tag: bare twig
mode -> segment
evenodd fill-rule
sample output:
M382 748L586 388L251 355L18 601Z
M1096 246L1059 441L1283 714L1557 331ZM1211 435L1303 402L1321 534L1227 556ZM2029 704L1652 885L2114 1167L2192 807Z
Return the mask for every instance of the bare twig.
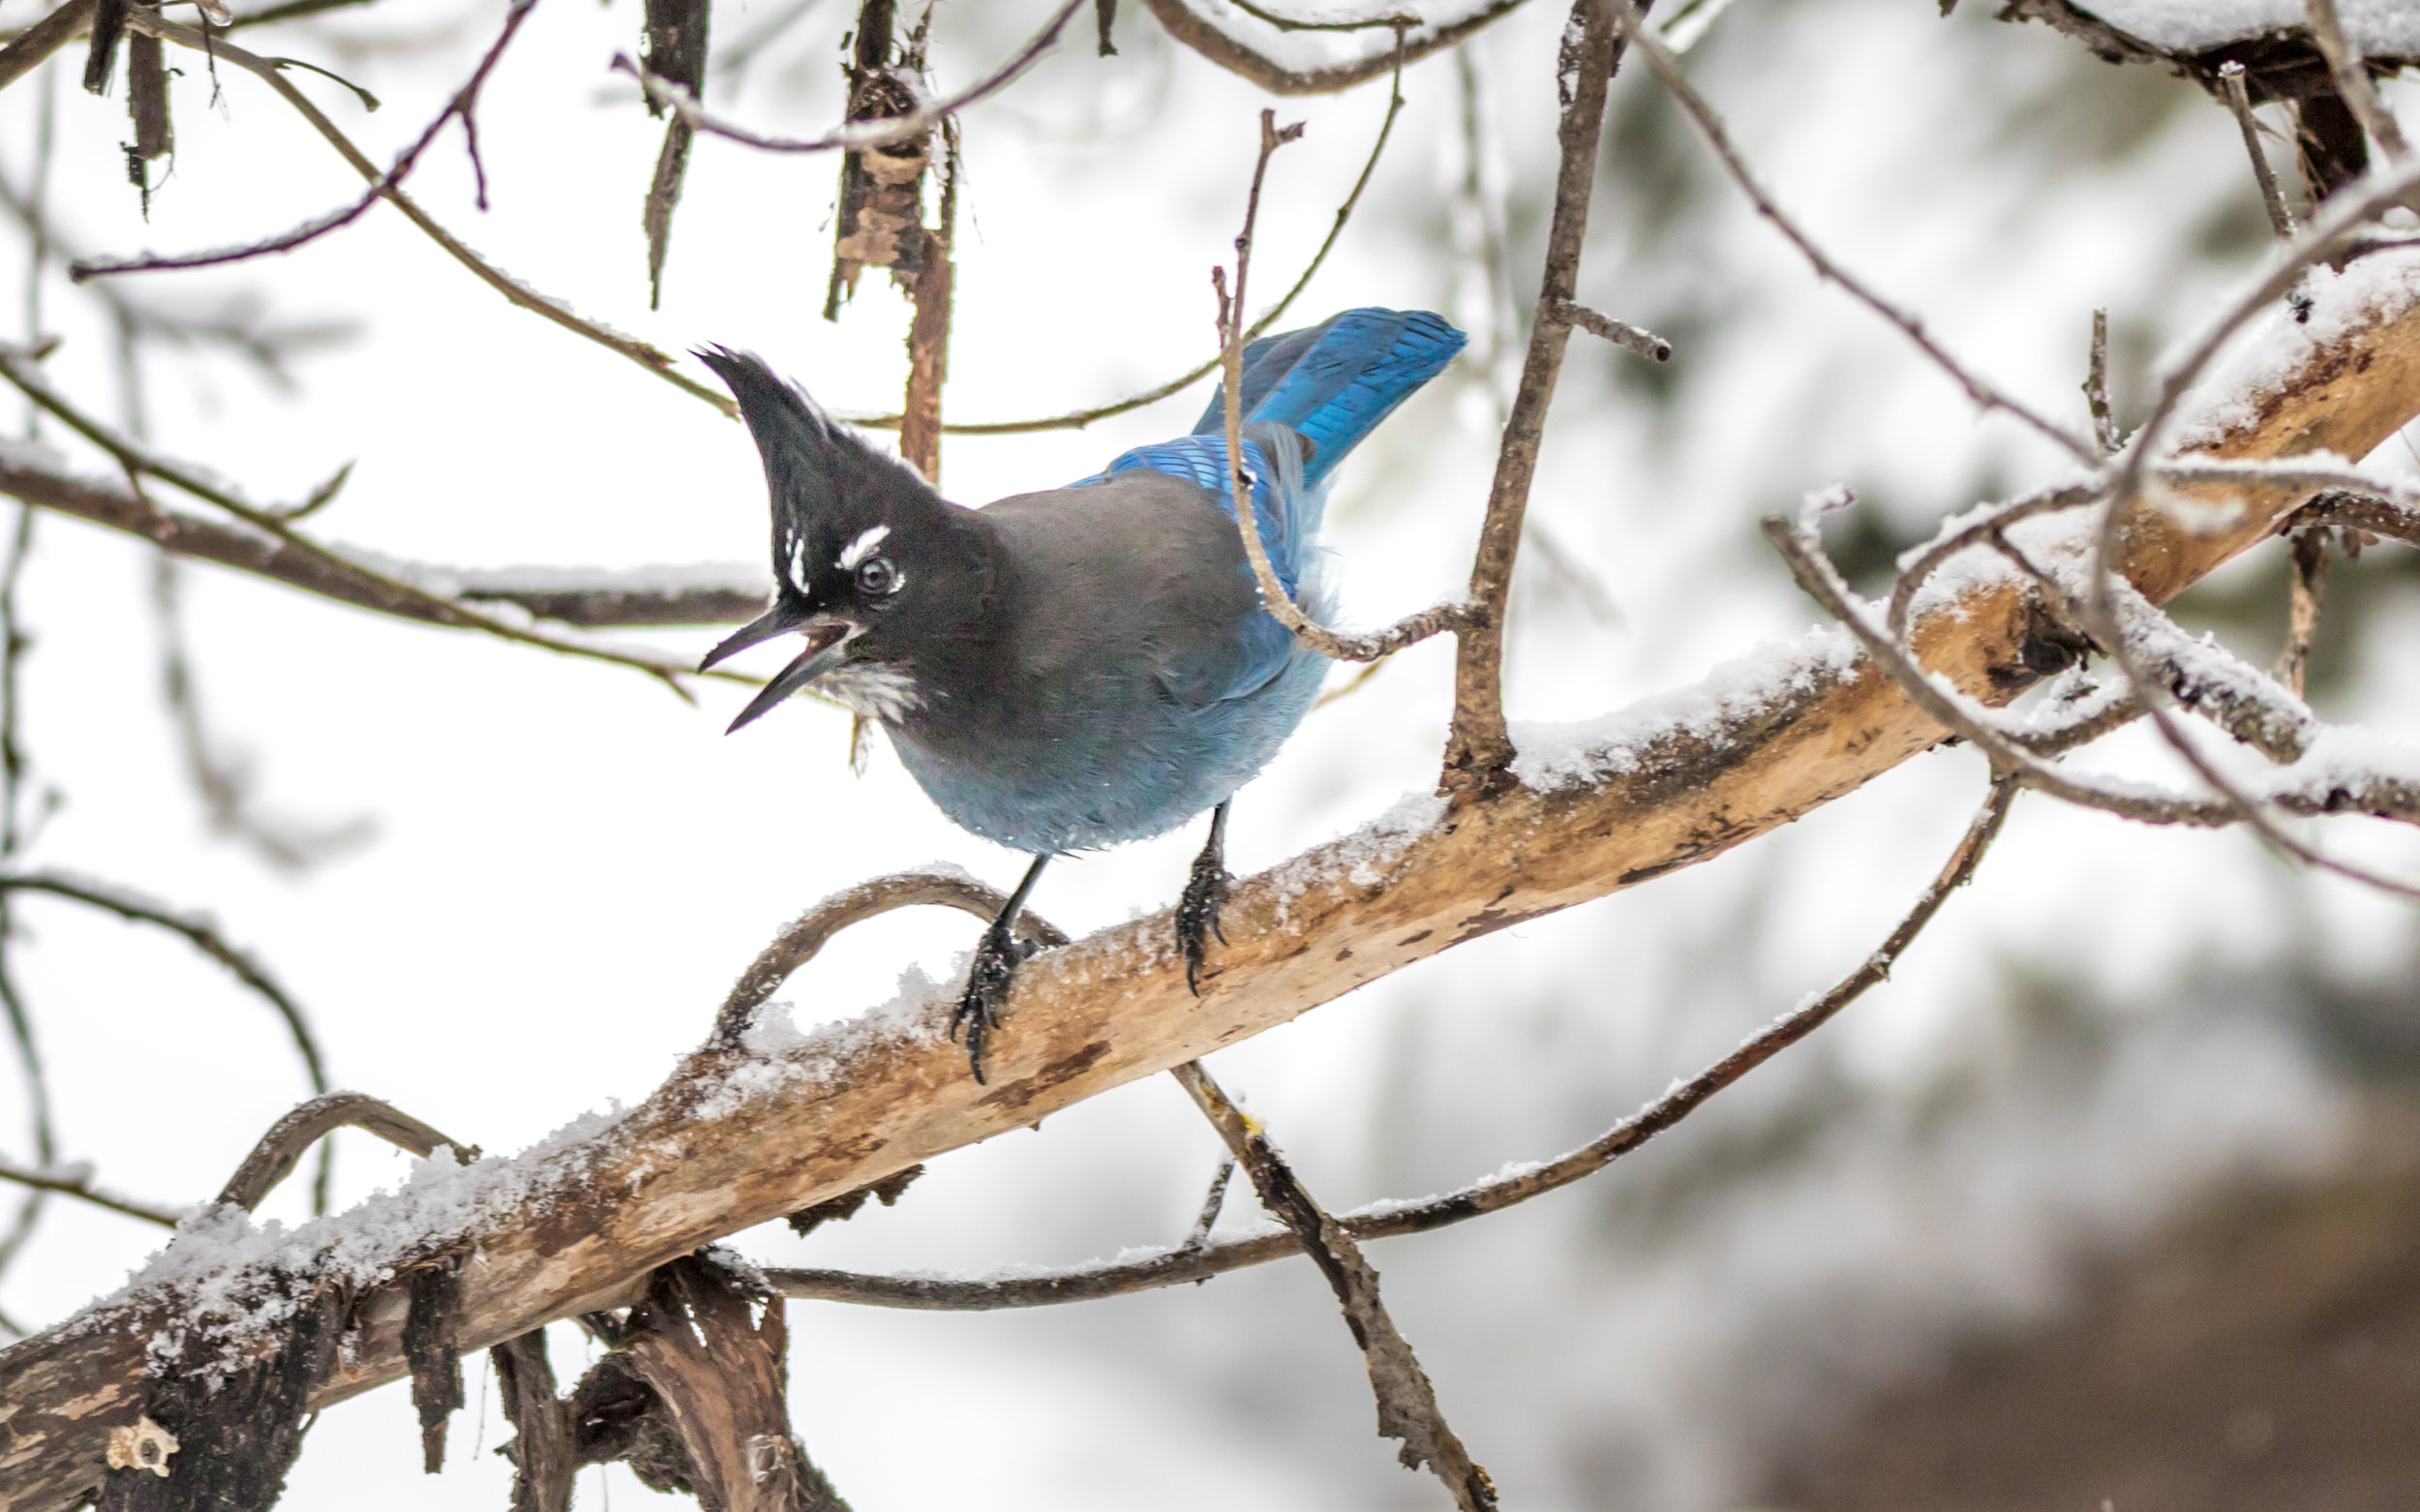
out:
M1968 882L1998 832L2015 797L2016 784L2003 775L1939 874L1884 942L1848 977L1776 1020L1703 1072L1677 1085L1596 1139L1557 1159L1414 1203L1388 1201L1334 1221L1358 1242L1426 1232L1507 1208L1583 1180L1675 1126L1751 1071L1801 1040L1884 980L1953 892ZM1212 1245L1196 1241L1208 1231L1199 1222L1185 1243L1148 1257L999 1280L881 1276L815 1269L768 1269L768 1281L789 1297L917 1309L963 1311L1038 1306L1100 1298L1191 1282L1302 1253L1295 1233L1255 1234Z
M1219 325L1224 347L1225 438L1231 507L1242 545L1258 589L1261 606L1303 645L1336 660L1372 662L1443 631L1465 628L1474 622L1468 606L1439 605L1406 618L1381 632L1346 636L1315 622L1295 604L1270 559L1252 500L1254 484L1243 447L1241 400L1244 337L1242 318L1253 237L1267 165L1277 149L1301 136L1301 124L1277 129L1273 110L1263 109L1260 119L1260 140L1242 230L1236 239L1236 272L1232 295L1227 292L1224 268L1213 269L1213 283L1219 296Z
M696 131L764 151L787 154L805 154L871 147L922 135L945 118L1006 87L1035 65L1053 46L1069 21L1088 0L1067 0L1044 26L1006 62L966 90L904 115L850 124L817 138L788 138L764 136L709 116L682 86L655 76L623 54L616 54L611 68L635 77L650 101L671 109Z
M1393 29L1401 33L1423 23L1417 14L1402 12L1329 19L1299 18L1287 16L1248 0L1232 0L1237 9L1281 32L1319 32L1340 33L1376 29Z
M1140 393L1088 408L1024 420L945 423L941 429L947 435L1004 435L1075 429L1169 399L1222 368L1224 351L1186 373ZM1402 93L1400 55L1386 111L1369 155L1350 191L1340 205L1322 242L1286 292L1245 331L1247 345L1265 333L1286 314L1325 262L1352 216L1390 139L1393 127L1406 103ZM904 421L900 414L850 418L850 423L868 429L897 429Z
M2219 74L2226 102L2237 122L2264 206L2277 238L2289 241L2299 230L2293 214L2285 200L2278 179L2259 138L2259 126L2253 109L2245 80L2245 70L2240 62L2230 60L2220 67Z
M616 352L735 418L739 410L730 397L676 371L673 357L650 345L609 330L573 313L566 304L538 292L491 264L443 228L399 187L388 187L382 196L444 251L509 302ZM241 68L262 79L311 124L366 181L377 183L382 175L380 171L321 110L283 76L281 61L260 57L214 33L210 35L162 19L150 12L130 15L129 26Z
M2084 388L2096 441L2103 455L2115 453L2123 445L2123 437L2115 418L2108 389L2107 373L2107 313L2105 309L2095 309L2093 317L2087 374Z
M414 168L440 130L459 116L467 132L475 130L472 120L480 90L535 5L535 0L514 0L497 39L481 57L469 79L426 128L354 201L277 235L241 245L182 255L146 255L129 259L79 261L70 265L70 277L78 282L90 278L136 272L217 266L294 250L355 222L384 197L389 198Z
M1588 331L1644 358L1660 363L1668 361L1673 353L1671 343L1651 331L1610 318L1589 308L1565 299L1558 305L1555 314L1566 323Z
M1870 623L1822 550L1811 522L1794 523L1776 515L1761 522L1764 532L1789 564L1801 588L1857 637L1877 663L1926 714L1988 753L1997 770L2013 771L2028 784L2079 806L2099 808L2144 823L2221 827L2239 821L2241 815L2232 803L2160 796L2095 786L2046 765L1964 706L1963 701L1930 676L1881 628Z
M789 925L758 954L735 984L718 1013L712 1043L727 1047L738 1043L759 1007L793 974L812 959L835 934L852 925L901 908L927 905L953 907L989 922L1006 902L1006 896L967 877L940 872L905 872L873 879L820 901ZM1048 950L1067 944L1069 938L1031 909L1019 913L1018 929L1027 939Z
M2381 102L2361 53L2343 30L2335 0L2304 0L2305 16L2316 45L2326 60L2342 99L2392 162L2401 162L2410 156L2410 148L2394 118Z
M2323 585L2329 559L2325 530L2306 528L2291 534L2290 559L2292 568L2287 635L2276 667L2276 678L2297 696L2305 695L2308 665L2319 617Z
M685 698L685 680L695 675L682 660L583 643L513 625L337 552L299 534L280 512L250 502L198 469L165 457L91 418L46 385L20 355L0 347L0 377L114 459L131 475L154 476L224 510L315 562L324 573L351 579L364 595L417 610L412 617L485 633L566 654L628 667L650 675ZM14 470L0 460L0 480Z
M1931 542L1903 556L1886 615L1886 629L1891 640L1904 640L1910 615L1924 583L1951 557L1973 548L1988 544L2011 526L2025 519L2091 504L2101 497L2098 488L2088 484L2051 487L1993 508L1970 522L1937 535Z
M1651 67L1761 215L1774 226L1817 272L1901 331L1928 359L1959 385L1979 408L2005 411L2087 466L2100 459L2091 445L1981 376L1948 350L1918 318L1888 300L1835 261L1763 189L1737 149L1719 116L1687 78L1677 58L1646 27L1630 0L1608 0L1624 34L1639 45Z
M440 1146L450 1147L465 1164L479 1157L478 1147L460 1144L426 1124L375 1098L354 1092L325 1095L300 1104L271 1125L224 1187L215 1201L252 1210L292 1170L312 1146L338 1128L358 1128L425 1159Z
M1395 53L1376 52L1356 61L1302 70L1291 69L1225 31L1190 7L1187 0L1143 0L1173 40L1277 96L1295 96L1330 93L1346 89L1386 73L1396 60L1412 63L1454 45L1519 8L1525 0L1493 0L1459 19L1435 26L1421 36L1399 27Z
M1195 1221L1180 1249L1198 1251L1208 1244L1224 1205L1235 1167L1232 1154L1223 1157L1209 1184Z
M217 963L271 1007L286 1026L314 1093L326 1094L328 1086L322 1053L304 1011L257 961L227 942L209 922L183 915L116 887L91 880L47 873L0 874L0 894L29 892L61 898L106 912L130 922L142 923L173 933ZM315 1183L314 1212L324 1212L331 1194L332 1168L324 1160Z
M88 1168L77 1166L62 1168L27 1167L0 1160L0 1180L32 1190L68 1195L97 1206L171 1229L182 1220L180 1212L118 1195L94 1186Z
M1398 1459L1409 1469L1427 1465L1452 1495L1461 1512L1491 1512L1497 1504L1496 1488L1442 1417L1432 1383L1380 1300L1378 1278L1346 1229L1320 1207L1284 1161L1260 1126L1236 1107L1197 1060L1175 1067L1173 1073L1252 1180L1263 1206L1288 1227L1334 1290L1356 1345L1363 1351L1377 1406L1377 1433L1402 1441Z
M1575 0L1561 38L1557 74L1560 109L1558 132L1559 163L1545 250L1542 279L1522 371L1500 444L1473 560L1467 595L1477 621L1458 635L1454 703L1439 780L1440 790L1465 800L1501 791L1513 783L1508 769L1515 752L1507 729L1503 693L1504 626L1512 581L1543 432L1571 329L1562 310L1574 301L1610 83L1624 49L1609 10L1612 0Z

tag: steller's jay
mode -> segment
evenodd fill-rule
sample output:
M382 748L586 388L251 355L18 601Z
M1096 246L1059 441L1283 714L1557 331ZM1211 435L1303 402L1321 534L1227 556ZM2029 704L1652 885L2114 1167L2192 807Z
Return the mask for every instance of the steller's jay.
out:
M1127 452L1093 478L973 509L948 503L917 474L840 427L755 358L721 348L698 353L732 389L762 456L771 503L775 593L770 611L712 649L700 670L782 633L801 632L808 644L732 722L734 732L805 688L882 725L906 768L953 822L1035 859L977 950L951 1029L964 1029L974 1075L1014 969L1029 952L1013 935L1018 914L1052 856L1153 836L1212 809L1211 832L1178 906L1177 934L1193 990L1228 885L1222 850L1229 797L1259 771L1311 709L1327 664L1264 611L1237 532L1226 473L1223 395L1190 435ZM1441 370L1467 338L1436 314L1362 309L1249 345L1242 357L1243 434L1254 519L1278 576L1308 615L1321 619L1331 600L1315 539L1335 465L1402 401Z

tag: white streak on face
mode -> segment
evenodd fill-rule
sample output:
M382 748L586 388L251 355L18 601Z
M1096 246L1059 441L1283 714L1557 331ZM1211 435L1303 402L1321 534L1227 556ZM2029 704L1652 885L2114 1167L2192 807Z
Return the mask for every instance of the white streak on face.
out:
M812 690L854 712L882 721L893 722L927 702L923 691L904 669L886 662L844 663L812 683Z
M868 529L860 534L844 549L836 559L836 566L844 571L853 570L868 558L872 553L891 532L890 527L878 525Z
M812 590L803 564L804 538L802 533L791 536L788 568L791 581L801 593L810 593Z

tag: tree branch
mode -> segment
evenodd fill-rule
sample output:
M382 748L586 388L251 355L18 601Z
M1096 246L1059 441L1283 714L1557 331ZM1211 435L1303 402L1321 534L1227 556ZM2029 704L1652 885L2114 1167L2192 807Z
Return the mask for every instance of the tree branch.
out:
M1303 70L1292 69L1225 32L1190 8L1185 0L1143 0L1146 6L1175 41L1274 95L1296 96L1338 92L1376 77L1402 63L1413 62L1453 46L1520 7L1524 0L1493 0L1458 20L1443 23L1415 38L1408 29L1398 29L1398 47L1351 62Z
M1572 326L1565 311L1573 309L1610 85L1625 48L1610 9L1620 0L1574 0L1558 61L1559 164L1529 342L1500 443L1467 592L1477 619L1457 635L1454 701L1438 789L1464 800L1505 790L1514 748L1507 730L1503 691L1504 626L1511 582L1546 421Z
M1720 1061L1664 1094L1588 1143L1557 1159L1416 1202L1387 1201L1335 1220L1344 1232L1356 1242L1428 1232L1513 1206L1586 1179L1677 1124L1751 1071L1805 1037L1885 979L1952 892L1966 884L1998 832L2016 793L2015 783L2001 778L1939 875L1884 942L1849 976L1752 1036ZM1302 1239L1294 1232L1255 1234L1209 1245L1208 1236L1231 1164L1223 1164L1202 1215L1185 1243L1145 1258L998 1280L870 1275L802 1268L768 1268L764 1274L774 1287L790 1297L922 1310L973 1311L1049 1305L1119 1295L1191 1282L1302 1253Z

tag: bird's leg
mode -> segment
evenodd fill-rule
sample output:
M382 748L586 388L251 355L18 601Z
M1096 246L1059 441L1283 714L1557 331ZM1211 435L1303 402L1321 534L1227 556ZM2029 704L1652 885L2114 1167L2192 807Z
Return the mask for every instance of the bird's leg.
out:
M971 1071L978 1084L984 1083L982 1057L987 1032L999 1025L999 1012L1017 966L1035 950L1031 944L1017 942L1014 932L1019 914L1051 856L1039 855L982 939L969 969L968 979L951 1020L950 1037L954 1042L963 1027Z
M1208 936L1215 934L1222 945L1226 943L1219 918L1233 880L1224 865L1224 842L1230 799L1215 807L1208 841L1195 860L1176 912L1177 942L1186 963L1188 984L1195 996L1199 997L1198 975L1206 955Z

